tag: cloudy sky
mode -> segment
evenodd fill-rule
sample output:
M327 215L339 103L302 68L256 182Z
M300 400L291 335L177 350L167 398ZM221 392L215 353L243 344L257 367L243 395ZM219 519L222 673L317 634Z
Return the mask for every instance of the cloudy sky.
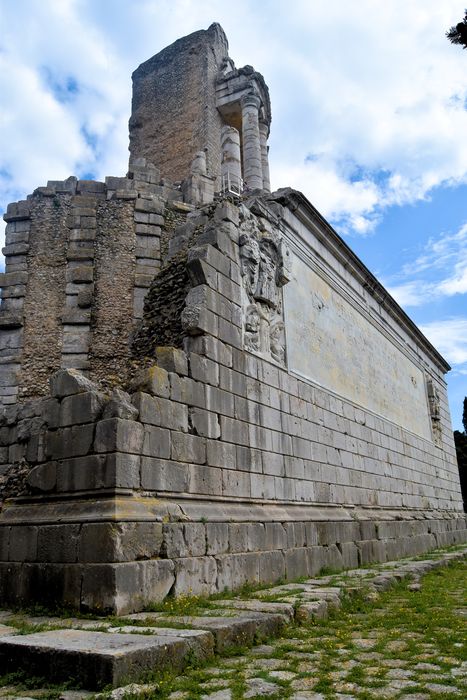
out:
M448 43L444 32L463 18L465 0L290 0L237 0L231 3L213 0L0 0L0 210L50 180L74 175L99 179L127 172L127 126L131 96L131 72L142 62L179 37L219 21L229 37L230 54L238 66L251 64L265 76L272 96L273 121L270 142L272 187L293 186L302 191L333 225L454 367L448 376L453 426L461 429L462 400L467 393L467 52Z

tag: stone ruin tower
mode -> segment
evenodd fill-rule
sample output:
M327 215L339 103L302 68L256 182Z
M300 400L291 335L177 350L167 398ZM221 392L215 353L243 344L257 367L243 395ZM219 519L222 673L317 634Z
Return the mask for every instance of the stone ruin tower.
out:
M236 192L243 192L242 179L250 190L259 189L270 191L267 141L271 119L269 93L263 77L249 65L237 70L228 55L228 43L222 28L214 23L207 31L200 31L181 39L141 65L133 74L133 90L132 113L129 124L130 136L130 162L142 157L158 167L163 175L174 181L184 181L191 172L195 177L195 183L191 182L191 187L202 187L206 200L230 184ZM187 194L193 198L193 193L188 189Z
M0 325L0 397L3 408L0 426L0 598L2 603L42 602L104 612L132 612L170 594L211 593L238 586L313 575L324 567L342 568L391 559L467 539L444 377L450 367L302 193L286 188L270 194L267 140L271 118L268 89L261 75L249 66L235 69L222 28L217 24L175 42L135 70L130 135L130 165L126 177L107 177L105 182L81 180L50 181L8 208Z

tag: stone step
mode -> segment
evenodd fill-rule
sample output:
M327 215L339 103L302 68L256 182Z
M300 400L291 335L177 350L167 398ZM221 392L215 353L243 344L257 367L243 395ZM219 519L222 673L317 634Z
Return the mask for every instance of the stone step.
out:
M370 576L356 585L357 570L338 577L332 586L328 577L256 591L247 599L234 598L217 601L217 605L204 611L200 608L196 614L168 616L162 612L145 612L126 615L117 620L89 620L43 616L34 617L0 610L0 674L20 670L32 676L45 677L50 682L71 681L84 688L96 690L106 686L115 686L144 681L147 676L167 669L179 671L195 660L203 661L217 654L228 654L231 647L250 646L262 638L277 636L289 621L304 622L327 617L330 606L339 607L343 593L365 592L377 597L376 588L386 588L406 576L415 581L427 570L467 556L467 547L460 551L440 554L438 559L395 563L390 562L367 572ZM33 625L50 625L56 629L32 634L17 634L18 622ZM268 594L286 598L285 602L273 602L262 599ZM107 631L90 630L89 626Z
M214 637L207 631L189 635L177 635L177 630L171 630L172 634L157 635L149 634L124 634L66 629L11 636L0 639L0 674L24 669L32 676L45 677L51 682L74 681L85 688L96 690L108 685L115 686L142 679L148 673L170 669L180 670L186 666L188 658L203 660L213 655Z
M201 630L211 633L214 639L216 653L220 654L227 653L230 648L240 646L251 646L256 639L277 636L281 630L290 620L286 614L278 613L250 612L237 610L211 610L207 616L180 616L162 617L158 614L154 615L142 613L126 616L131 619L145 620L156 625L166 625L175 624L180 627L184 627L195 630Z

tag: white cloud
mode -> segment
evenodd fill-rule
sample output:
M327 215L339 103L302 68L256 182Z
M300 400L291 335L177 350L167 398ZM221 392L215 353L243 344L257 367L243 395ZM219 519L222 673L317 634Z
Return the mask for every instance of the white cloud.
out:
M386 285L387 290L400 306L405 307L415 307L424 305L434 294L433 286L421 281L411 281L396 286Z
M401 306L421 306L431 301L439 299L467 293L467 224L464 224L456 234L442 234L436 238L430 238L414 261L405 264L396 278L404 280L399 283L386 282L386 288Z
M435 321L420 326L421 330L435 347L453 364L460 365L467 363L467 317L452 317L443 320ZM465 373L467 368L457 368L458 372Z
M443 233L435 238L429 238L422 251L415 260L405 265L402 269L403 274L411 275L418 274L427 270L444 268L455 261L459 261L459 256L463 258L467 250L467 224L464 224L455 234L447 233Z
M360 234L364 234L370 231L374 222L372 214L377 206L378 198L378 188L370 179L351 182L344 178L335 168L333 163L323 158L316 158L305 163L301 166L292 165L282 167L279 174L281 182L308 194L310 199L320 210L323 215L338 221L347 229L352 229Z
M366 172L362 179L362 185L374 184L375 202L369 208L366 200L362 202L358 188L354 188L351 208L344 197L338 214L328 205L333 193L332 188L305 178L306 193L325 215L337 220L348 215L351 220L358 213L367 220L366 231L370 228L374 214L393 204L401 205L425 198L432 188L442 183L457 184L466 181L467 165L467 144L460 143L459 135L466 132L467 114L464 108L467 84L465 55L447 42L443 33L459 14L457 3L424 1L408 3L397 0L385 4L363 0L348 10L348 3L319 1L311 3L298 3L298 10L293 15L298 36L286 50L285 61L294 68L288 82L294 88L288 90L288 117L296 107L302 112L294 130L295 148L290 148L290 139L282 146L273 134L273 142L280 152L271 158L283 168L291 152L305 159L308 152L321 153L327 158L338 180L347 180L346 163L356 163ZM306 35L312 49L307 56L303 50L301 41Z
M46 180L90 170L100 177L123 174L127 160L127 121L130 110L130 74L139 64L178 37L219 20L230 39L231 53L238 66L249 62L264 74L271 90L273 117L270 154L273 184L278 187L292 185L304 191L322 213L336 222L340 230L368 234L386 206L409 203L425 197L440 183L454 185L467 181L467 141L460 136L467 131L465 53L448 43L443 32L463 15L457 0L394 0L390 3L361 0L350 7L344 0L294 0L293 11L278 0L269 0L267 7L251 0L238 0L234 9L219 0L142 0L138 2L81 0L18 0L0 5L2 70L0 76L2 95L0 170L6 171L0 205L35 188ZM45 67L58 85L65 85L70 76L77 82L78 92L62 103L44 78ZM460 269L450 288L464 289L465 280ZM85 139L83 128L93 139Z

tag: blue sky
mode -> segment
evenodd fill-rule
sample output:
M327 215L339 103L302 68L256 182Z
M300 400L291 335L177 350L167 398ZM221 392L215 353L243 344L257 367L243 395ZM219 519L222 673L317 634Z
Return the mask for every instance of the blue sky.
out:
M467 53L445 40L445 31L463 17L464 4L458 0L360 0L354 3L342 0L236 0L235 4L208 0L2 0L0 14L0 209L50 180L74 175L99 178L126 173L128 153L127 125L131 98L131 72L142 62L179 37L217 21L225 28L230 44L230 54L238 66L249 63L263 73L271 91L273 120L270 141L272 187L292 186L300 189L333 225L453 366L448 378L453 426L461 429L462 400L467 393L467 115Z

